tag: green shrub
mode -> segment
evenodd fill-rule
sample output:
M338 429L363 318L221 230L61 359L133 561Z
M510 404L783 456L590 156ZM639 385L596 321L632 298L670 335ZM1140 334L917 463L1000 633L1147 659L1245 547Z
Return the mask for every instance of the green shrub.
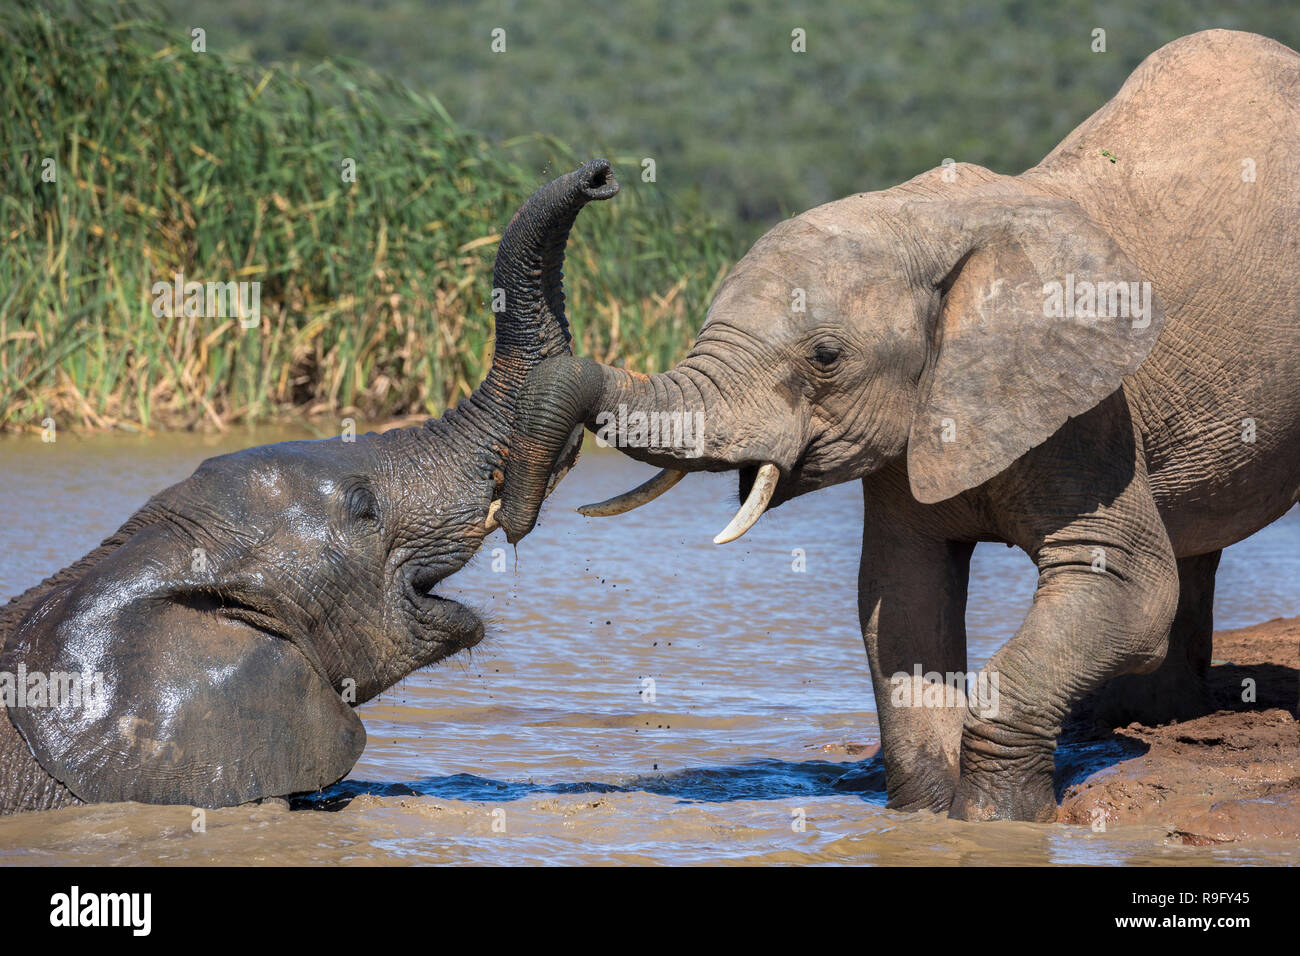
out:
M357 64L324 62L309 69L260 68L210 52L193 52L188 33L163 26L133 3L8 1L0 18L0 427L30 427L47 416L88 427L193 426L262 420L287 413L385 415L437 412L478 383L491 356L490 272L500 229L533 189L584 159L551 138L500 147L457 125L433 96L414 92ZM641 184L636 160L611 156L625 188L616 200L587 209L573 234L566 271L569 313L581 352L641 370L661 368L683 353L698 328L713 288L738 251L735 237L694 209L671 204L651 185ZM155 317L153 287L177 274L198 282L260 281L262 323L247 331L233 318ZM548 169L524 168L523 151L550 157ZM356 182L343 181L344 159L355 160Z

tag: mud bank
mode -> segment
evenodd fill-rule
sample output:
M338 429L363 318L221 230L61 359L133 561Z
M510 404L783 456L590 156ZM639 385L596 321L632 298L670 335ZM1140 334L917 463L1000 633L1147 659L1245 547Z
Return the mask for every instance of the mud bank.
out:
M1100 737L1078 731L1061 745L1057 774L1061 795L1060 822L1089 825L1100 819L1107 824L1139 824L1165 827L1170 837L1195 846L1270 839L1300 840L1300 660L1300 618L1276 619L1252 627L1215 632L1210 682L1215 712L1193 719L1152 728L1135 723ZM1253 682L1254 700L1247 699Z

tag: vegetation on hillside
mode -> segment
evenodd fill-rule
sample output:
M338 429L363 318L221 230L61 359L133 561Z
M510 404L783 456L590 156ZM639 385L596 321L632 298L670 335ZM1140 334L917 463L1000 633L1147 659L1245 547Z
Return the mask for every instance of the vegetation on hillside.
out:
M888 187L953 157L1014 175L1031 166L1114 93L1144 56L1179 36L1215 26L1255 31L1300 49L1300 4L1289 0L838 0L815 3L781 0L367 0L166 0L177 31L203 26L212 48L236 50L260 61L348 56L364 60L418 88L434 90L455 117L495 138L508 138L544 130L584 153L600 149L656 160L659 183L673 195L700 187L710 209L745 222L751 239L782 216L857 191ZM793 51L795 29L804 31L806 52ZM1105 52L1094 52L1096 29L1105 30ZM493 52L496 30L503 30L504 51Z

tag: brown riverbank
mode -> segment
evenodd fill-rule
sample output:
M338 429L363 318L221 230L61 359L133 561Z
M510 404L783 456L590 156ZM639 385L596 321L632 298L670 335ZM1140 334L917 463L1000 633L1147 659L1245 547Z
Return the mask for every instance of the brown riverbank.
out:
M266 414L255 426L240 418L224 419L215 413L186 417L159 415L147 426L137 421L88 413L60 415L54 419L57 430L82 438L116 434L126 437L189 434L204 436L260 431L282 431L330 437L342 432L345 420L350 421L356 432L376 431L381 432L424 422L437 415L416 414L368 420L357 407L330 409L322 406L286 408ZM40 437L47 432L46 418L28 421L0 423L0 436L23 436Z
M1297 712L1300 695L1300 618L1278 619L1251 627L1215 632L1210 682L1216 711L1198 718L1153 728L1133 723L1098 741L1093 747L1110 749L1119 759L1064 788L1059 821L1090 826L1099 818L1107 824L1144 824L1165 827L1172 838L1197 846L1263 839L1300 839L1300 723Z

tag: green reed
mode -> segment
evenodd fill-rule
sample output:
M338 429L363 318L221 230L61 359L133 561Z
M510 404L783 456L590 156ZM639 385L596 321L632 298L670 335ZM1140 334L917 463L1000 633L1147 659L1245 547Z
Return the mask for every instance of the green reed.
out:
M191 49L191 36L163 26L134 3L9 1L0 21L0 428L34 428L47 417L79 427L217 427L293 414L379 417L437 412L473 388L491 361L490 275L500 230L532 189L583 160L541 133L527 144L492 144L455 123L432 94L413 91L355 64L326 62L312 69L266 69ZM576 348L584 355L646 371L663 367L684 353L737 246L734 237L698 209L666 203L654 184L641 184L638 158L611 156L625 189L615 201L588 207L571 239L565 279ZM235 318L155 316L153 286L177 274L198 282L259 281L262 323L245 330ZM522 147L553 157L547 170L522 167ZM344 181L344 160L355 161L356 182Z

